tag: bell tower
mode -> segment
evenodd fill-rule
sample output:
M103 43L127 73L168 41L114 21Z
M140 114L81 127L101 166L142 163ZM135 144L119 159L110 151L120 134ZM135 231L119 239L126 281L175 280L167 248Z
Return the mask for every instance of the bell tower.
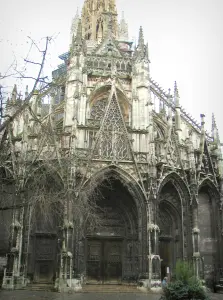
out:
M108 15L112 15L112 30L115 38L118 35L117 12L115 0L85 0L82 11L82 15L81 20L82 18L83 38L86 40L94 41L99 43L105 36L108 28L108 24L109 20Z

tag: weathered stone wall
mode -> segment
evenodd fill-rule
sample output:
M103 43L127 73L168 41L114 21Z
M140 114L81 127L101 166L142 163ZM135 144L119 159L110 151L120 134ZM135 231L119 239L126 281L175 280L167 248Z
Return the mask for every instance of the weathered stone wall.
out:
M199 194L198 219L198 224L200 231L200 251L201 255L204 259L204 269L205 275L212 271L214 264L214 258L216 254L216 242L214 236L212 220L212 205L210 201L209 195L203 192Z
M7 209L9 210L4 210L0 211L0 255L5 255L8 251L9 246L10 230L11 227L10 227L12 220L12 209Z

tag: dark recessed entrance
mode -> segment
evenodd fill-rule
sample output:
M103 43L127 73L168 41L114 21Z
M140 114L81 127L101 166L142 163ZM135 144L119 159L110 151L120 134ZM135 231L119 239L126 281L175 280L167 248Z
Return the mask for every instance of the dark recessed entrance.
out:
M88 282L108 283L111 282L120 282L122 277L122 267L123 245L123 241L119 239L109 239L106 238L102 239L87 239L87 278Z
M52 282L55 270L55 266L56 246L56 235L52 234L38 234L38 232L35 236L35 241L34 239L35 245L35 262L34 277L34 281L37 282Z

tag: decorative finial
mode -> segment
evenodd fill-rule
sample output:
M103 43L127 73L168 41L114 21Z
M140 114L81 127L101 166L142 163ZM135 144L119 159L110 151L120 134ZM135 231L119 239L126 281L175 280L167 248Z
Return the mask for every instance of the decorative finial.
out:
M78 26L79 18L79 14L78 7L76 13L76 14L72 21L70 35L70 43L72 43L72 40L73 36L76 36Z
M126 21L125 22L124 13L123 11L122 14L119 26L119 40L126 41L128 41L129 38L128 33L128 25Z
M178 98L179 97L179 93L177 85L177 83L175 80L174 85L174 96L175 94Z
M141 25L139 31L138 47L138 48L142 48L143 50L144 44L144 40L143 29Z
M214 142L218 142L218 143L220 142L218 130L216 123L216 121L214 113L212 113L212 137L214 141Z
M174 85L174 95L175 105L176 107L180 107L180 100L179 93L177 85L177 83L175 80Z
M12 101L16 101L17 97L17 85L15 84L12 91Z

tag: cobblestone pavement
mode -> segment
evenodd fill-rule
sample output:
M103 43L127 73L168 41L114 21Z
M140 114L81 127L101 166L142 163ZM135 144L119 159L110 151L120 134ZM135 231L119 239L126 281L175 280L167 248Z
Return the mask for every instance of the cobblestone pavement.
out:
M67 294L51 292L47 292L27 291L18 290L16 291L0 291L0 299L3 300L72 300L128 300L159 300L160 295L149 294L119 293L112 293L114 294L106 293L77 293ZM210 294L212 300L223 300L223 294Z

